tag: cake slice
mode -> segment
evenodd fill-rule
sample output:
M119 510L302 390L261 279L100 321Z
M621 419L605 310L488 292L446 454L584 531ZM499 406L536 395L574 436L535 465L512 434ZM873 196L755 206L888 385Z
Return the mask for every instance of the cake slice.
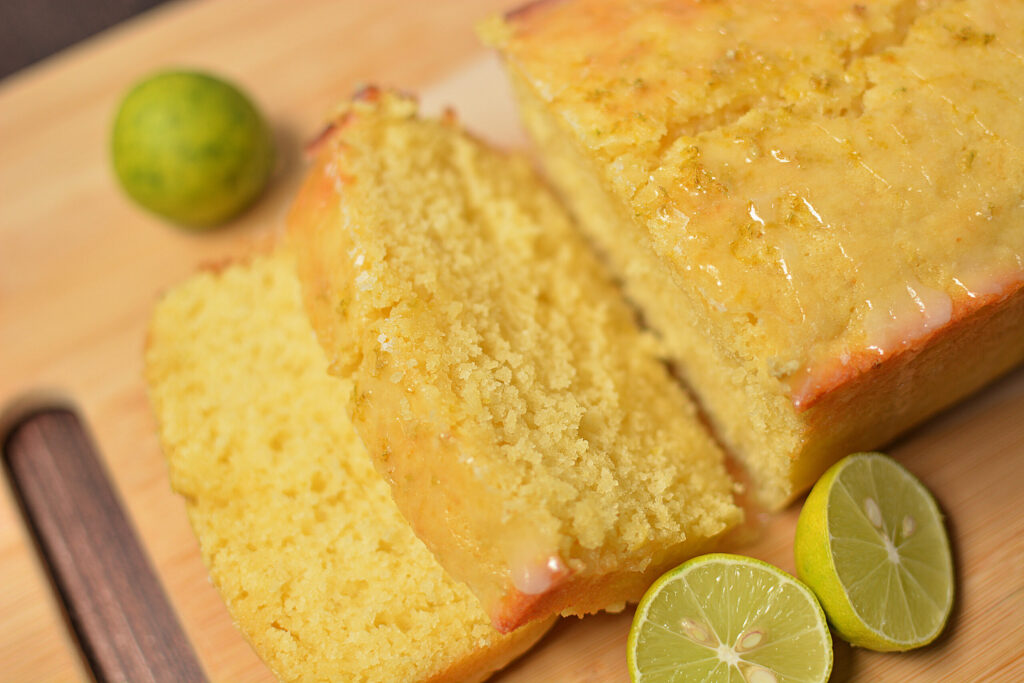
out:
M502 632L556 613L584 614L634 601L661 571L704 548L740 518L721 453L698 420L693 406L658 358L654 341L639 330L632 313L555 198L522 159L495 151L460 131L451 117L440 121L419 119L413 100L371 89L345 108L319 142L318 157L289 217L307 309L335 374L349 379L348 411L402 512L448 572L471 587Z
M214 272L203 272L165 295L153 315L145 357L145 371L174 488L183 496L207 566L235 621L258 653L283 681L478 681L508 662L538 639L549 624L538 622L509 635L498 634L468 588L450 578L405 523L340 405L344 400L341 383L328 375L326 359L303 312L291 254L280 251Z
M520 99L522 114L554 183L694 389L722 440L745 462L762 503L778 509L807 487L831 462L852 451L871 450L1011 368L1024 358L1024 104L1024 3L995 0L826 0L697 2L693 0L567 0L535 3L485 26L486 39L499 47Z

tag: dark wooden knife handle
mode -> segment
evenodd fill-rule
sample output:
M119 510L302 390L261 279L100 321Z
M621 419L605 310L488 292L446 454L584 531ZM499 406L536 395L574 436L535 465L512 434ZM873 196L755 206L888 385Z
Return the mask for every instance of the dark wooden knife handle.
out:
M4 447L4 458L14 491L53 584L65 607L67 618L92 674L99 681L206 681L203 671L100 461L77 416L68 410L39 413L15 427Z

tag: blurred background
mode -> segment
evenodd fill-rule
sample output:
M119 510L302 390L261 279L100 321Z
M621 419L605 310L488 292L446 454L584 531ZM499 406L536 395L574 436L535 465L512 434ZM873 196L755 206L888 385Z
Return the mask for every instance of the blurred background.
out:
M0 5L0 80L13 73L125 19L163 3L167 0L4 0Z

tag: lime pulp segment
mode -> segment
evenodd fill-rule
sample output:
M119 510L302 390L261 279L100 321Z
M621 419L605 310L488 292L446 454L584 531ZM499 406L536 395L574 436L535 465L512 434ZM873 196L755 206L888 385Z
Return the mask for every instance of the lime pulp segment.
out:
M628 659L632 680L647 683L698 681L741 683L808 683L828 680L832 662L831 640L823 613L812 593L796 579L764 562L736 555L715 554L695 558L660 578L639 604L629 639Z

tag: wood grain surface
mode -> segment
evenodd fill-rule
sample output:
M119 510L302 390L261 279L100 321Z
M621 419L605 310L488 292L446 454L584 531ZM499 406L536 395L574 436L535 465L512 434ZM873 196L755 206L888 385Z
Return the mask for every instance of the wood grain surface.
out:
M474 38L472 24L509 1L438 0L429 3L333 1L223 0L173 3L0 83L0 400L0 430L10 426L27 408L52 403L73 406L84 419L150 559L208 676L215 681L263 681L272 677L237 631L207 577L181 501L171 494L141 379L141 354L149 312L158 293L188 275L198 264L236 256L276 233L301 175L300 142L314 135L331 106L364 81L421 90L432 109L453 102L474 129L498 143L522 144L502 76ZM892 451L935 492L947 515L957 558L959 596L951 624L939 642L916 653L884 655L853 649L837 642L834 681L1024 681L1020 652L1024 644L1024 519L1018 493L1024 474L1024 371L1018 371L893 445ZM224 230L200 236L172 228L131 206L114 185L106 152L109 125L120 94L142 74L167 65L199 66L225 74L247 89L276 126L283 159L269 193L254 208ZM8 487L0 495L0 681L86 679L77 653ZM528 655L496 679L502 681L626 681L624 649L631 612L563 621ZM796 506L735 537L733 547L793 571L792 538Z

